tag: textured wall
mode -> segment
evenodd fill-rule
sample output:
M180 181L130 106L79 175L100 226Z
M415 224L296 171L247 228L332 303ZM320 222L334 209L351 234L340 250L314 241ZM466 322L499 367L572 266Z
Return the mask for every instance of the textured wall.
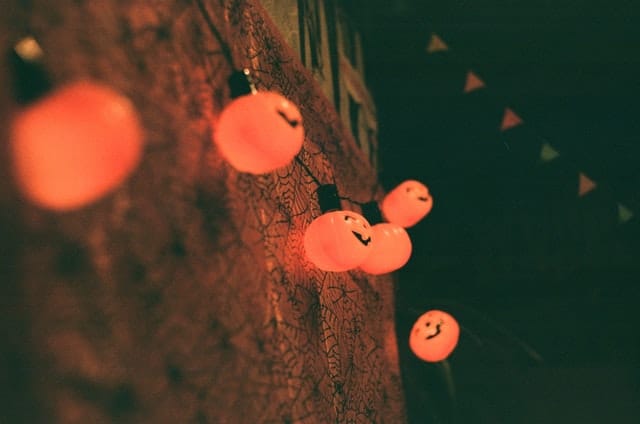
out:
M236 67L250 66L258 77L258 88L279 90L300 106L308 136L299 157L323 183L335 181L341 194L365 202L377 190L376 175L316 83L292 50L285 46L262 8L255 1L70 1L6 1L0 21L0 47L6 49L29 29L40 41L47 54L46 64L57 84L82 77L104 81L128 95L139 109L146 131L146 149L142 163L131 178L113 194L82 210L57 215L20 202L9 176L6 143L2 143L0 174L2 303L0 328L8 341L2 346L3 388L8 405L1 410L8 420L97 423L111 421L244 423L329 422L404 422L393 317L393 288L391 277L370 277L358 272L322 273L304 259L302 244L303 229L319 214L314 181L298 163L262 177L238 173L223 162L209 139L219 112L229 100L226 80L233 68L222 52L228 45ZM20 112L5 89L0 92L0 126L5 141L11 115ZM0 68L0 87L10 85L5 61Z

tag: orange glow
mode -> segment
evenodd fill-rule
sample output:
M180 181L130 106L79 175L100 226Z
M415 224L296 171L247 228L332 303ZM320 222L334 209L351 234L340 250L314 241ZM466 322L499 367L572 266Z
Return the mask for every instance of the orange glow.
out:
M287 165L301 149L304 139L304 132L301 113L296 106L278 93L272 92L259 92L239 97L226 106L220 116L214 136L214 141L217 145L223 157L237 170L254 174L266 173Z
M307 228L304 238L304 244L307 258L319 268L325 271L341 272L356 268L364 261L371 251L372 241L372 233L370 225L365 218L358 214L350 211L336 211L326 213L315 219Z
M11 151L16 182L23 195L32 202L42 207L60 211L75 209L94 201L116 188L133 171L140 159L142 148L142 129L137 113L128 99L106 86L89 82L76 82L60 89L29 106L19 114L13 122L11 134Z
M362 270L370 274L376 275L388 273L396 270L405 265L411 256L412 246L410 238L405 229L396 224L390 223L381 223L372 226L372 236L375 241L371 247L371 252L366 259L360 266Z
M405 228L412 227L427 215L431 211L433 204L433 199L425 185L415 180L407 180L399 185L390 192L387 195L383 200L381 208L384 216L387 221L397 224Z
M452 316L445 312L438 310L431 310L420 316L415 323L412 329L409 339L410 348L417 357L428 362L437 362L446 359L452 352L456 346L459 338L460 329L458 323Z

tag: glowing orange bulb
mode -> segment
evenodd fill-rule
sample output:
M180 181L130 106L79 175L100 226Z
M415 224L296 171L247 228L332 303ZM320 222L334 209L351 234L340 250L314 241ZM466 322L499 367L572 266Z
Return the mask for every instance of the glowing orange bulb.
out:
M431 211L433 204L433 199L425 185L415 180L408 180L399 185L387 194L382 203L381 208L384 216L387 221L397 224L405 228L409 228L417 223Z
M372 240L371 227L365 218L356 213L348 211L335 211L326 213L315 219L306 230L304 238L304 244L307 258L319 268L325 271L341 272L356 268L363 262L371 251Z
M371 252L366 259L360 266L360 269L370 274L376 275L388 273L396 270L405 265L411 256L412 246L411 241L405 229L396 224L390 223L381 223L372 226L372 236L375 241L371 247Z
M301 149L304 139L304 132L301 113L296 106L278 93L272 92L259 92L239 97L226 106L220 116L214 136L214 140L224 158L235 168L240 171L256 174L266 173L287 165Z
M142 129L137 113L128 99L106 86L89 82L77 82L61 88L29 106L19 114L13 122L11 134L11 150L16 182L24 196L34 203L42 207L61 211L74 209L96 200L116 188L133 170L139 161L142 150Z
M452 352L456 346L459 338L460 329L458 323L452 316L445 312L438 310L431 310L420 316L415 323L412 329L409 339L410 348L417 357L428 362L437 362L446 359Z

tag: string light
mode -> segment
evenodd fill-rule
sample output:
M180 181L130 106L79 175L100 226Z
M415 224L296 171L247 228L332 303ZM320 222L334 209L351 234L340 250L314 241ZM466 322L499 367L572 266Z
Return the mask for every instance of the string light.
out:
M40 62L43 55L42 50L32 36L18 42L12 52L12 67L15 80L14 88L16 100L25 106L12 121L10 136L10 150L12 157L13 172L18 188L25 198L41 207L59 211L64 211L79 208L100 198L113 190L125 180L139 162L142 150L143 132L136 110L127 98L104 84L87 81L74 82L53 90Z
M308 260L320 269L326 271L341 272L357 268L367 257L370 253L373 242L371 226L363 216L351 211L339 210L340 204L335 185L323 185L318 188L318 197L323 214L312 221L305 231L304 240L305 253Z
M389 273L394 271L404 266L408 261L411 255L412 249L412 244L409 236L404 228L396 224L390 223L379 223L371 227L372 238L376 241L372 245L371 252L359 268L368 274L377 275Z
M248 79L250 90L238 96L224 108L216 125L213 139L221 154L233 167L242 172L261 174L271 172L290 163L300 150L304 140L304 131L301 114L297 106L278 93L271 91L259 92ZM237 95L238 91L233 86L238 81L237 74L231 76L232 95ZM249 78L249 70L245 69L242 74L245 78Z
M446 359L452 352L455 348L459 340L460 328L456 320L449 314L440 310L430 310L419 317L414 324L409 337L409 346L413 353L419 358L428 362L437 362Z
M381 207L383 215L387 221L397 224L405 228L413 227L430 212L433 206L433 198L430 194L427 186L418 181L412 180L407 180L399 185L387 194L383 200Z
M374 275L386 274L394 271L404 266L410 258L412 250L412 244L409 236L404 228L396 224L382 222L382 217L377 202L374 201L362 204L363 214L372 226L372 236L375 241L372 245L371 252L359 268L365 272Z

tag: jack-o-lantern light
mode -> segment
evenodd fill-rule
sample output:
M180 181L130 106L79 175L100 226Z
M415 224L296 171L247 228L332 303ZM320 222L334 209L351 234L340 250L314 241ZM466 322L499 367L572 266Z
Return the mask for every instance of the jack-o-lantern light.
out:
M36 41L30 37L22 40L14 47L13 56L16 82L14 87L17 100L25 105L12 122L10 146L14 176L19 189L26 198L41 207L59 211L76 209L94 201L112 191L133 171L142 156L143 130L136 110L127 98L105 85L87 81L74 82L49 92L50 86L36 79L44 74L38 62L42 53ZM34 92L33 86L41 88L40 92Z
M375 275L383 274L392 272L404 266L410 258L412 250L412 244L408 234L404 228L396 224L390 223L379 223L371 227L372 236L375 241L371 247L371 252L366 259L360 266L360 269L370 274Z
M317 192L321 210L323 214L313 220L306 229L304 236L304 246L307 259L320 269L326 271L341 272L357 268L367 257L371 252L373 238L370 223L361 215L351 211L339 210L340 202L335 185L321 185Z
M427 187L419 181L411 180L407 180L399 185L386 195L381 206L382 212L385 218L389 222L394 223L406 228L414 226L430 212L433 206L433 199Z
M354 212L341 210L326 213L315 219L306 230L304 238L304 245L307 258L319 268L325 271L341 272L353 269L361 265L370 253L373 238L370 225L364 217Z
M446 359L452 352L456 346L459 338L460 328L456 320L448 313L438 310L431 310L420 316L415 323L411 331L409 338L409 344L411 349L416 356L421 359L428 362L437 362Z
M214 132L213 139L223 157L238 171L256 174L262 174L271 172L290 163L300 150L304 140L304 132L301 114L297 106L278 93L270 91L258 92L251 83L249 92L236 98L224 108L220 115ZM243 72L245 78L249 78L248 69Z

